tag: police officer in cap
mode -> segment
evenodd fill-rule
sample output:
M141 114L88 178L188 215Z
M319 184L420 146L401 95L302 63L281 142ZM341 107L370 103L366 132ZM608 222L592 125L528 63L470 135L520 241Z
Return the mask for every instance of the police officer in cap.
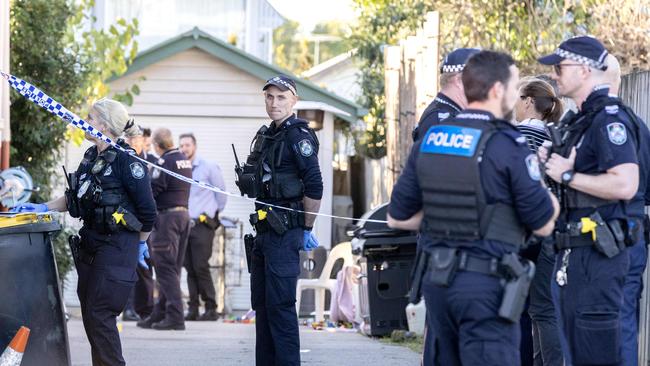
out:
M70 239L79 280L77 290L81 306L84 327L91 346L93 365L125 365L122 353L119 334L116 325L116 318L123 310L137 277L136 266L149 267L145 260L149 256L146 243L156 217L155 204L146 167L134 158L87 133L86 138L95 144L86 151L77 171L68 177L69 188L64 196L43 204L24 204L20 211L68 211L70 215L83 221L80 237L74 236ZM130 133L137 128L122 104L111 99L101 99L93 104L88 116L88 123L98 132L110 138L124 148L134 152L119 136Z
M445 58L440 69L440 91L423 113L418 124L412 134L413 142L420 138L425 134L429 127L445 119L456 115L467 106L467 100L465 95L461 77L466 62L469 57L481 51L475 48L460 48L451 52Z
M610 85L609 95L613 104L623 109L635 124L640 141L638 145L639 169L640 180L637 193L630 203L627 211L630 215L632 224L638 224L638 233L644 232L644 235L637 235L635 242L628 250L630 262L623 289L624 297L621 314L622 332L622 365L638 366L638 340L639 318L639 306L643 285L643 274L645 270L648 256L647 249L647 239L648 222L645 213L645 206L650 205L650 131L645 123L631 109L624 105L618 97L618 93L621 81L621 72L619 63L615 56L609 54L605 61L607 68L604 82ZM639 225L643 221L643 226Z
M536 156L529 151L526 140L509 121L517 97L518 70L509 54L482 50L468 60L462 78L469 108L431 128L413 148L404 171L393 190L388 217L389 227L420 231L420 243L430 257L422 291L426 300L428 325L435 343L435 354L429 364L441 365L518 365L520 332L518 323L534 268L532 263L521 260L516 254L525 242L526 229L542 237L551 234L559 208L557 201L543 186Z
M317 155L319 144L315 134L306 121L298 118L292 111L298 99L295 81L287 76L279 75L268 80L263 88L267 114L272 121L269 126L262 126L258 131L251 145L251 153L243 167L236 167L237 183L241 193L273 206L256 203L256 212L250 216L257 235L252 249L252 260L249 266L251 273L251 302L256 314L256 365L300 365L300 351L298 321L295 305L297 279L299 272L299 249L311 250L319 245L312 231L315 219L314 215L282 208L318 213L323 191L323 184ZM253 236L247 236L246 241L251 242Z
M155 168L152 173L152 189L159 214L150 241L152 249L152 258L160 291L159 296L152 313L149 317L137 323L139 327L160 330L185 330L182 297L180 285L180 276L190 229L190 222L188 207L190 184L163 172ZM179 149L174 147L174 141L170 130L166 128L160 128L154 131L153 138L154 148L160 157L157 165L188 178L192 177L192 164Z
M605 76L607 51L597 39L585 36L571 38L564 42L551 54L538 59L540 63L553 66L555 79L561 94L574 100L580 111L561 131L562 141L553 147L550 156L546 149L540 149L540 157L545 163L547 175L562 185L562 210L555 235L556 246L559 250L556 265L556 277L552 284L563 333L565 360L572 365L621 365L621 323L620 318L625 277L628 272L629 260L626 246L639 241L635 237L641 224L630 219L628 200L632 199L639 188L638 132L635 124L621 106L608 95L609 87L604 81Z

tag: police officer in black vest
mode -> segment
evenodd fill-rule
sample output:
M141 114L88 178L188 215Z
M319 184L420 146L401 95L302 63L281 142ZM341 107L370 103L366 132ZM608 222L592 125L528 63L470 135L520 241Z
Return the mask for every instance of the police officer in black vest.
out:
M465 95L461 77L465 64L469 57L481 51L475 48L459 48L448 54L443 61L440 71L440 91L423 113L418 124L412 133L413 141L416 141L424 135L430 126L435 125L445 119L456 115L467 106L467 100Z
M160 291L159 296L152 313L149 317L136 324L143 328L152 328L158 330L185 330L181 288L180 289L180 276L190 228L190 222L188 207L190 184L163 172L155 168L152 173L152 189L159 214L150 241L152 249L152 258ZM157 165L188 178L192 177L192 164L174 145L174 141L170 129L161 128L154 131L153 138L154 148L160 157Z
M462 72L469 57L479 52L479 49L471 48L460 48L453 51L446 56L440 68L440 91L423 113L418 124L411 134L414 142L421 138L431 126L439 124L444 119L456 116L459 112L467 106L467 102L461 78ZM425 268L428 257L421 251L422 246L418 245L416 261L417 265L414 268L409 301L413 303L419 303L421 299L421 293L420 289ZM423 357L423 366L429 366L428 360L433 359L433 355L428 353L433 351L433 347L425 347L425 353ZM430 333L425 326L425 344L434 344Z
M627 113L624 106L609 95L609 86L605 80L607 50L596 38L583 36L572 38L562 43L553 54L540 58L538 62L555 67L553 77L557 82L561 94L574 100L580 111L559 131L560 141L555 141L551 156L544 148L539 156L545 163L547 175L562 185L562 210L555 235L555 243L559 251L556 264L556 273L552 288L563 331L565 359L569 365L631 365L637 360L622 362L621 337L621 313L623 301L623 288L630 260L627 247L642 241L643 226L640 220L643 210L643 193L639 189L639 130L632 113ZM640 199L629 202L638 192Z
M256 314L256 365L300 365L300 348L298 322L295 305L297 279L299 272L299 249L311 250L319 245L312 231L316 216L282 208L318 213L323 192L323 184L317 155L319 145L315 134L306 121L297 118L293 112L298 96L295 82L287 76L279 75L268 80L263 88L267 113L272 121L269 126L262 126L258 131L251 145L251 152L244 166L236 166L237 184L242 194L279 207L256 203L256 212L250 216L257 235L254 239L248 234L245 239L247 252L251 257L249 268L251 272L251 302Z
M136 266L149 267L145 260L149 257L146 242L156 217L155 204L146 167L129 155L86 133L86 138L96 145L87 150L77 171L67 176L69 186L65 196L43 204L26 204L20 209L40 211L68 211L71 216L83 220L83 225L78 236L69 237L79 280L77 290L81 306L84 327L91 346L93 365L124 365L119 335L116 325L116 318L123 310L137 277ZM101 99L93 104L88 117L88 122L98 132L114 140L137 127L122 104L111 99ZM123 148L134 151L120 139L116 142Z
M429 254L430 259L422 290L426 301L428 328L434 340L435 354L428 362L437 365L518 365L520 332L518 323L534 270L533 264L518 257L517 253L524 243L527 230L542 236L551 234L559 208L557 201L543 186L536 156L529 151L525 139L509 121L517 95L518 69L509 55L490 51L481 51L469 59L463 71L462 79L469 106L458 115L430 128L413 148L404 171L393 189L388 218L390 227L420 231L420 243Z

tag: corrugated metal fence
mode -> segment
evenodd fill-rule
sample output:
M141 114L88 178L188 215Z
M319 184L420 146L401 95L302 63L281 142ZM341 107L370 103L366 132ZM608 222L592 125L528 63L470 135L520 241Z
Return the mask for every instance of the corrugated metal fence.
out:
M650 71L644 71L626 75L623 77L620 91L620 95L624 102L634 110L638 116L642 118L647 124L650 120ZM644 275L644 289L640 306L639 352L639 365L645 365L650 366L650 294L648 290L650 279L650 273L647 269Z

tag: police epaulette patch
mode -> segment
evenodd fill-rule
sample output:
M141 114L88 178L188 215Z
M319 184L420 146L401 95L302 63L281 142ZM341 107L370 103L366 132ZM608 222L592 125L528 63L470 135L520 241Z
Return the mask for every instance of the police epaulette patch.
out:
M619 111L619 106L617 105L607 105L609 106L605 106L605 109L606 113L612 115L616 115Z

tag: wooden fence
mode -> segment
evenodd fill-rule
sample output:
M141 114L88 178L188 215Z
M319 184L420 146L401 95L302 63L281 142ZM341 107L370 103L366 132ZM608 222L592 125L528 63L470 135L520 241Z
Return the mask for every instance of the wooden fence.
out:
M386 47L384 51L385 74L387 169L384 178L389 197L395 183L405 164L412 145L411 134L422 113L434 98L438 89L439 63L439 12L429 12L423 25L414 36L410 36L401 41L399 45Z
M650 120L650 70L626 75L622 78L622 82L620 90L620 95L624 102L634 110L636 114L644 120L647 124ZM643 277L644 289L640 305L639 350L639 365L650 366L650 293L648 288L650 284L650 273L647 269Z

